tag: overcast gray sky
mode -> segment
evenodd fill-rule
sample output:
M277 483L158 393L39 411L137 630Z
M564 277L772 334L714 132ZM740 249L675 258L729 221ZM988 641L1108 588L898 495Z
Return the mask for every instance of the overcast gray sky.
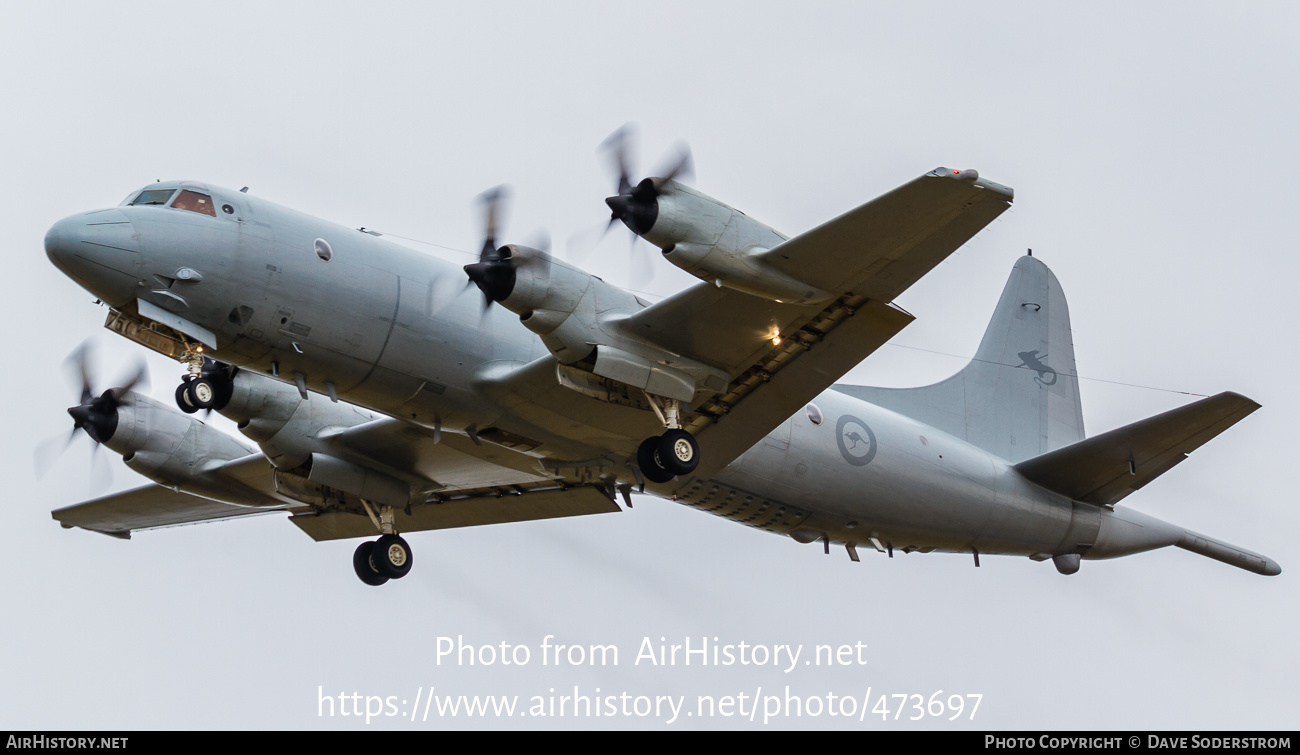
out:
M318 716L318 691L410 699L434 686L438 695L593 695L797 695L983 694L974 722L785 717L768 725L807 728L1294 728L1298 702L1296 457L1296 188L1300 14L1291 3L996 3L229 3L8 4L0 37L0 199L10 262L2 386L10 419L3 441L9 569L0 584L0 727L27 728L365 728L364 718ZM1015 207L898 300L918 318L895 343L964 357L972 354L1013 262L1028 246L1058 274L1069 299L1081 375L1086 427L1094 434L1187 402L1189 396L1104 381L1205 394L1236 389L1264 406L1126 504L1277 559L1285 573L1268 579L1174 549L1085 565L1073 578L1027 559L915 554L892 559L864 551L862 563L648 497L621 515L411 535L417 566L408 579L371 590L353 576L350 541L316 544L278 516L144 533L129 542L57 527L48 511L89 497L89 443L78 443L39 481L32 472L32 447L66 430L75 396L61 360L88 336L98 345L103 385L124 374L140 349L102 330L105 311L45 259L41 238L58 218L107 205L154 179L191 178L237 188L323 217L469 251L480 243L472 197L499 182L514 185L513 237L547 227L564 255L568 238L604 223L613 181L595 146L625 121L640 123L639 169L648 170L681 138L694 149L698 188L788 233L798 233L940 165L969 168L1016 189ZM865 667L650 668L633 663L642 637L689 638L753 644L867 644ZM372 719L370 728L575 727L760 728L759 719L691 717ZM852 373L860 383L913 386L946 377L962 360L889 345ZM438 636L480 645L526 644L533 659L526 667L439 665ZM538 648L547 634L564 644L615 644L619 666L542 667ZM583 264L615 283L627 280L627 233L611 233ZM659 260L650 293L666 295L693 280ZM154 395L169 398L179 368L151 356ZM116 490L144 483L110 453ZM419 247L460 262L455 250Z

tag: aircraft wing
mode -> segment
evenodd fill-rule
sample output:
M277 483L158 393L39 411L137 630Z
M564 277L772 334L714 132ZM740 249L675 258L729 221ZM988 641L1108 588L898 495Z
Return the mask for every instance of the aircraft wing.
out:
M330 455L401 478L411 485L411 508L395 513L399 531L408 532L620 511L612 499L613 490L572 480L562 481L537 458L496 443L474 441L464 435L446 433L437 438L428 430L386 417L326 437ZM77 527L128 540L134 531L234 518L277 511L296 513L290 520L316 541L374 535L376 530L368 516L352 511L311 512L306 506L279 495L270 462L259 453L226 464L206 474L214 494L250 505L220 502L159 485L148 485L53 511L53 517L65 527Z
M703 283L636 313L625 324L625 332L681 355L726 371L732 379L725 390L700 403L684 424L700 441L702 463L696 474L705 477L722 468L897 333L914 318L890 302L1009 207L1013 191L980 178L972 171L960 172L938 169L768 251L762 262L836 296L824 307L786 304Z
M1011 206L1013 191L1009 188L980 178L975 171L957 171L941 167L762 254L763 263L822 290L842 293L848 291L880 301L891 301Z
M77 527L128 540L132 532L136 531L234 518L262 514L284 509L284 505L255 507L241 506L209 500L173 490L160 485L152 484L52 511L52 516L65 528Z
M1012 190L981 179L940 168L807 232L784 242L760 256L763 263L838 297L826 308L784 304L709 284L698 284L631 316L626 332L678 353L738 375L769 351L766 342L775 329L790 335L835 307L844 299L890 302L1011 206Z

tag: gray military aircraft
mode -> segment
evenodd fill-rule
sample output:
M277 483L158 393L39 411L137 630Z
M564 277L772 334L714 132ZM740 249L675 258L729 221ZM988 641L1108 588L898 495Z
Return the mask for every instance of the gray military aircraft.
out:
M106 328L185 365L172 408L124 385L95 392L83 358L81 402L69 409L74 425L155 483L54 511L59 523L124 538L140 530L279 511L315 540L367 537L352 559L362 582L379 585L409 573L413 554L402 533L618 511L634 488L806 543L841 546L857 562L859 546L893 551L1020 555L1074 574L1083 559L1106 559L1173 545L1262 575L1281 573L1271 559L1116 505L1259 407L1242 395L1223 393L1091 438L1084 433L1067 305L1057 278L1032 255L1017 261L974 359L951 379L916 389L885 389L835 383L915 318L892 301L1011 205L1014 192L969 170L937 169L804 234L789 238L681 182L685 160L665 175L632 183L620 147L618 193L606 200L613 217L703 282L653 304L536 248L496 242L499 195L487 196L487 230L479 261L461 269L366 231L334 225L247 194L191 181L159 182L135 191L118 207L80 213L55 223L44 240L49 260L109 307ZM232 418L250 443L209 426L192 414L201 408Z

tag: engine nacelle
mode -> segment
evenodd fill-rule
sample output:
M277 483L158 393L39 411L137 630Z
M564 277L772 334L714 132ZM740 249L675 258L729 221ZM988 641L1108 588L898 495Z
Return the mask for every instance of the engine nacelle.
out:
M254 452L252 448L193 417L182 414L170 407L140 394L132 393L117 409L117 429L104 445L122 455L128 467L162 484L170 485Z
M104 444L122 456L127 466L158 484L201 497L241 505L259 506L266 504L266 498L215 472L227 463L257 453L254 449L237 439L171 407L139 394L131 393L116 407L117 427Z
M259 444L273 437L283 429L304 401L295 386L287 384L248 370L241 370L233 376L230 398L226 405L217 409L219 413L236 422L241 432Z
M757 296L794 304L811 304L826 301L831 295L770 267L763 262L761 255L785 241L786 237L740 211L686 186L671 181L660 184L656 199L657 213L653 226L642 236L662 249L667 260L700 279Z
M538 335L561 363L570 364L583 360L591 354L597 343L608 342L616 335L603 326L610 318L642 309L646 305L631 293L606 283L599 278L551 257L543 251L507 244L515 276L513 290L499 303L520 316L523 325Z
M219 412L236 422L240 431L258 444L261 450L277 468L288 469L299 467L309 460L312 453L323 449L321 437L328 428L348 428L376 419L378 415L344 402L333 402L319 395L313 400L303 399L296 387L249 370L241 370L234 376L231 399Z

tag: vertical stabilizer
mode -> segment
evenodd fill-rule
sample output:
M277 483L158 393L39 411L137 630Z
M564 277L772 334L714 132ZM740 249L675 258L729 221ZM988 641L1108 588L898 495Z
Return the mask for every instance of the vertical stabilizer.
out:
M905 389L879 388L836 384L835 389L915 419L974 444L1015 464L1083 439L1084 433L1073 345L1067 304L1061 285L1045 264L1027 255L1017 260L974 359L960 373L934 385Z

